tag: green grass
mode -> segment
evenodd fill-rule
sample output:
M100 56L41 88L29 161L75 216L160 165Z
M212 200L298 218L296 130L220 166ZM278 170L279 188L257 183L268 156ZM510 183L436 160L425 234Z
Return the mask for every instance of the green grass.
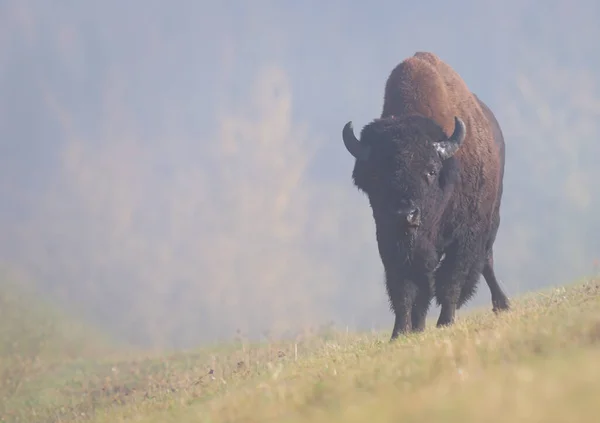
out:
M0 292L1 365L0 370L0 414L4 421L59 422L90 421L100 423L126 422L329 422L399 421L406 422L484 422L529 421L533 422L598 421L600 387L600 281L586 281L513 299L513 310L496 317L489 308L462 314L455 326L443 329L429 328L423 333L409 336L388 344L389 333L373 334L336 333L271 344L251 345L240 342L192 351L155 354L107 349L104 342L93 342L88 331L75 331L57 316L44 318L39 308L18 309L19 301ZM4 318L16 317L12 331Z

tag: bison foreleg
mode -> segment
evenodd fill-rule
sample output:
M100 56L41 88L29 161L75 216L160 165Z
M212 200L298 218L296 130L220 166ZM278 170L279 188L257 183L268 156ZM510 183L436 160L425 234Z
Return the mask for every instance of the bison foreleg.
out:
M412 281L404 279L405 280L388 280L388 292L392 309L395 315L395 321L390 341L396 339L399 335L411 332L412 328L412 311L417 295L417 285Z
M438 328L440 327L452 325L454 323L457 307L458 295L452 298L448 298L442 301L441 311L436 325Z
M453 324L458 306L461 292L466 282L471 269L478 258L474 251L473 242L465 242L461 240L454 243L451 247L446 249L446 256L440 267L436 272L436 281L435 286L437 302L441 305L441 310L437 323L437 327L447 326ZM470 239L465 236L465 240Z
M424 330L426 326L426 319L427 315L433 295L433 283L428 280L424 284L419 284L417 294L413 304L411 316L412 324L412 330L415 332L419 332Z

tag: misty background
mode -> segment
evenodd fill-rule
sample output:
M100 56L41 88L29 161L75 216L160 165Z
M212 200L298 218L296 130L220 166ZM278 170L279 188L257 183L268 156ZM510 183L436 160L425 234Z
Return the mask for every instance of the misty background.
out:
M34 282L40 294L87 322L100 325L114 335L140 345L186 347L233 338L238 330L249 337L282 336L332 321L351 330L391 329L392 323L368 200L351 185L352 158L341 143L341 127L351 119L357 130L381 113L385 80L398 62L418 51L432 51L457 70L469 86L496 113L507 141L505 189L495 256L497 273L510 298L532 289L566 283L591 273L600 254L597 183L600 148L600 3L594 0L417 2L273 1L103 1L99 2L0 0L0 264ZM482 278L477 296L469 305L491 307L489 291Z

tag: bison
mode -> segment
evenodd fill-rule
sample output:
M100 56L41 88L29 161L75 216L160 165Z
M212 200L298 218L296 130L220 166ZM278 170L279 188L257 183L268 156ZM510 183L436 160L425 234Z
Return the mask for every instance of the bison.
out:
M456 311L473 296L482 273L490 290L494 313L510 309L509 300L499 285L494 271L493 246L499 226L505 155L503 133L493 113L467 86L461 77L434 53L418 52L396 65L386 82L382 115L364 126L357 140L350 120L343 128L342 136L346 149L355 159L352 177L355 186L368 197L374 220L379 254L385 271L386 287L395 321L390 341L405 333L423 331L430 302L434 297L441 308L437 328L454 323Z

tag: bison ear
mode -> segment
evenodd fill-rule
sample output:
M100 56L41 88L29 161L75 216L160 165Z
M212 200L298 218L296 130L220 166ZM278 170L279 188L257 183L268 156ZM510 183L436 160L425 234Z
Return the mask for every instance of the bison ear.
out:
M448 140L436 142L434 143L434 147L443 161L453 156L458 150L461 146L466 136L466 127L463 121L459 117L455 117L455 128L453 133L448 139Z
M356 137L353 130L352 122L348 121L343 128L342 135L343 141L346 148L356 159L361 160L368 160L370 153L370 147L366 145L361 143Z

